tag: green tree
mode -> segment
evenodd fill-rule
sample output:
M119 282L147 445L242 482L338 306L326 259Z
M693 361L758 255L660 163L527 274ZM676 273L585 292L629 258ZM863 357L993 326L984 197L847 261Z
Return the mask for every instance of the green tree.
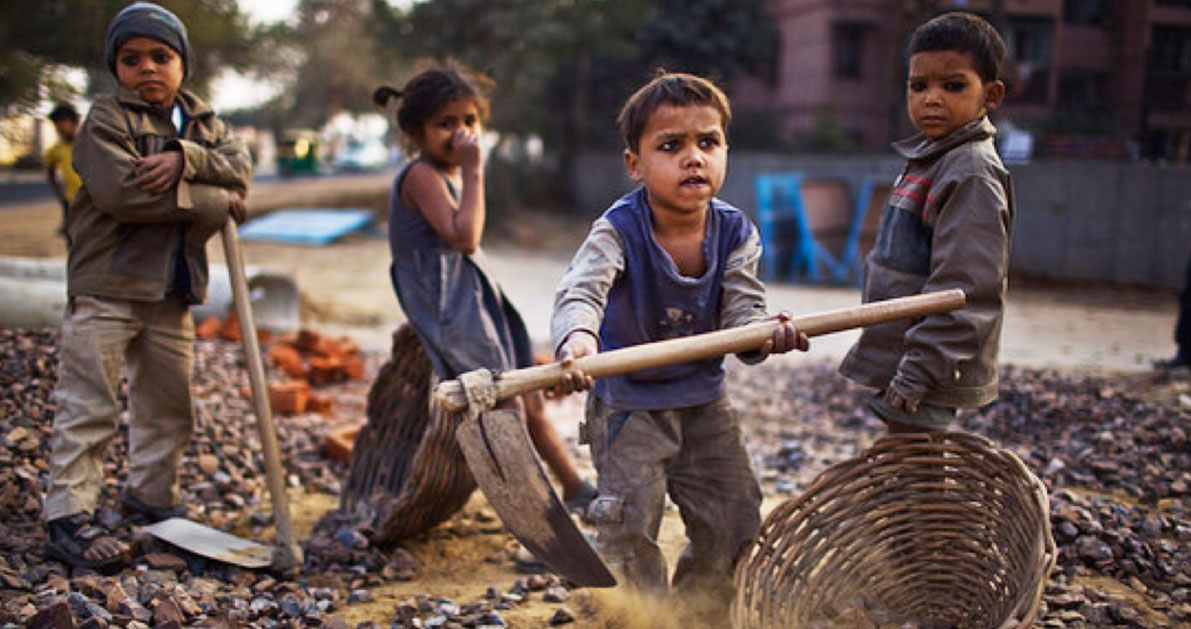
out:
M685 71L710 77L725 82L740 75L764 73L771 69L777 52L778 32L768 11L766 0L656 0L657 10L655 16L641 28L638 37L642 60L673 71Z
M373 4L368 0L299 0L295 25L277 25L273 33L280 50L274 62L281 73L289 76L289 86L276 101L265 108L283 112L286 125L317 127L338 111L359 112L374 111L370 93L378 84L392 81L397 68L403 67L405 58L400 50L383 46L373 19Z
M0 112L26 110L36 105L44 87L52 98L64 96L65 87L54 83L54 66L83 67L88 73L92 91L109 89L114 83L104 62L104 38L108 22L130 2L126 0L39 0L35 2L0 2ZM260 31L251 29L236 0L160 0L160 4L176 13L187 26L194 62L187 86L201 93L206 94L211 79L224 67L246 70L256 62Z

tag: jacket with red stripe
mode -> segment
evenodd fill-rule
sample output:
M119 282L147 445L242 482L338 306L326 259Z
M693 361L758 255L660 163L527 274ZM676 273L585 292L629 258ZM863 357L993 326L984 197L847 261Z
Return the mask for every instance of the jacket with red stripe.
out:
M866 302L960 287L968 297L966 307L948 313L868 327L840 365L841 373L856 382L882 390L892 388L905 398L948 408L982 406L997 398L997 365L1008 270L1010 238L1014 209L1010 176L994 149L995 127L984 116L934 141L919 134L894 144L894 148L908 160L882 215L875 246L866 259L863 298Z

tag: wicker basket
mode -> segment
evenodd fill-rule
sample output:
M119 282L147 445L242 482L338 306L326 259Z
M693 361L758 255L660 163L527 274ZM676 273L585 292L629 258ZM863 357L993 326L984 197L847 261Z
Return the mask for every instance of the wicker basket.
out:
M961 433L934 433L883 437L862 455L824 470L801 496L779 506L766 518L758 538L737 566L733 623L736 628L949 627L1008 629L1030 627L1037 615L1045 583L1056 559L1045 488L1015 455L978 436Z
M408 325L403 325L394 333L391 359L382 366L369 392L367 409L368 423L359 431L354 444L349 475L342 492L340 510L353 516L364 527L372 530L372 543L387 545L423 532L452 516L466 503L476 486L455 438L458 416L442 412L432 401L433 375L431 365L416 335Z

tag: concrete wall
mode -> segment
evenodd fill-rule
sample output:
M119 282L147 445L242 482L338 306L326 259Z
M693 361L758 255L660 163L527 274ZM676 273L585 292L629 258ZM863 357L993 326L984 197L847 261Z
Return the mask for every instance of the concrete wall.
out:
M1018 208L1011 259L1011 271L1060 280L1181 288L1191 246L1191 169L1096 161L1049 161L1011 166ZM893 155L830 156L768 154L732 152L727 180L720 196L752 215L755 202L753 180L760 173L798 171L814 176L833 176L848 179L855 195L865 175L879 175L892 179L900 172L901 161ZM576 196L585 213L593 218L633 185L625 176L621 157L611 153L592 153L581 156L571 177Z

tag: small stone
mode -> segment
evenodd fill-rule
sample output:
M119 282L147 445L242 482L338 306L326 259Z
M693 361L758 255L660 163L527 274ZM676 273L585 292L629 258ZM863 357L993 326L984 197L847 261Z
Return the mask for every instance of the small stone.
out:
M549 621L549 626L556 626L571 623L575 621L575 617L572 611L564 606L558 608Z
M70 605L65 601L61 601L37 612L27 623L28 629L74 629L74 619L71 613Z
M159 626L163 623L174 622L181 624L185 622L185 617L174 601L167 599L156 601L156 603L152 608L152 618L155 626Z
M569 596L569 591L565 588L557 586L553 587L547 588L543 594L543 600L552 603L560 603L566 600Z
M374 596L371 591L364 589L357 589L350 592L347 603L349 604L366 603L374 601Z
M1114 556L1111 547L1099 538L1091 536L1082 536L1076 542L1077 551L1080 557L1091 561L1098 562L1111 560Z
M280 609L282 614L289 618L296 618L303 615L303 610L301 605L293 596L286 596L280 600Z
M220 460L217 456L207 453L197 455L196 460L197 465L204 474L209 477L219 470L220 466Z

